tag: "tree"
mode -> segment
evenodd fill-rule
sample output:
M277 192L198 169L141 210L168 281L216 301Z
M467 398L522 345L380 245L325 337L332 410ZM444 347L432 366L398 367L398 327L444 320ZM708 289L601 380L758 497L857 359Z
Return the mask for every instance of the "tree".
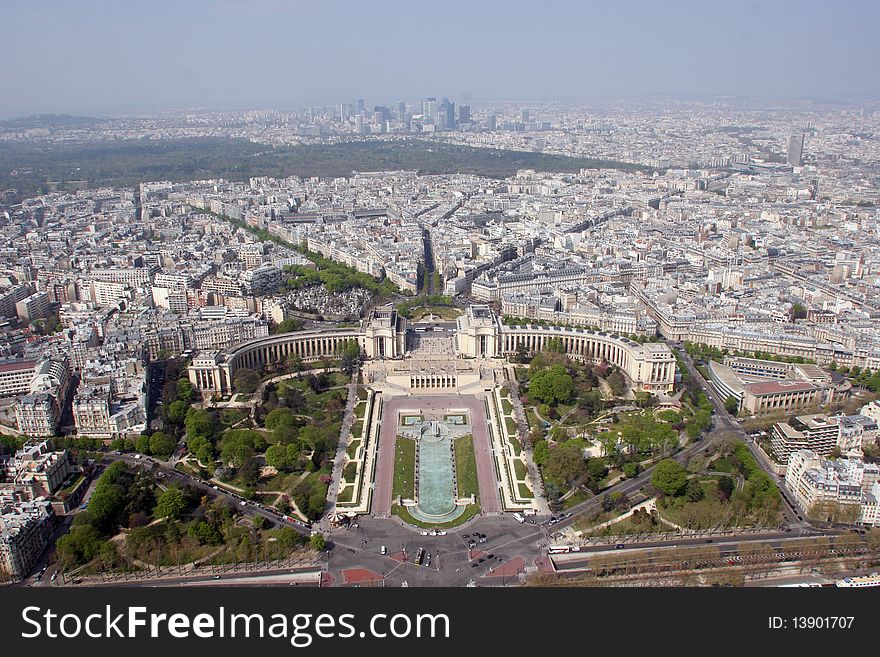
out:
M103 533L108 533L115 530L119 514L125 506L125 497L123 488L119 484L97 485L88 505L88 511L92 524Z
M275 333L286 333L298 330L302 327L302 322L293 318L288 318L281 322L276 326Z
M319 533L314 533L310 538L309 542L311 547L317 551L323 551L326 547L326 539L323 534Z
M625 379L619 371L614 371L606 377L606 381L617 398L623 396L626 392L628 387Z
M280 407L270 411L266 416L264 420L264 424L265 428L273 431L279 428L288 428L293 427L295 421L292 413L288 408Z
M731 395L726 398L724 402L724 407L727 412L732 415L736 415L739 410L739 403L735 396Z
M256 486L260 478L261 470L258 461L252 457L246 460L239 469L238 473L242 481L249 486Z
M170 422L176 425L182 425L190 406L185 402L179 399L171 403L167 408L167 417Z
M664 459L658 463L652 476L652 484L657 490L665 495L672 496L677 496L683 492L687 483L687 473L683 465L672 459Z
M138 438L136 442L136 450L141 453L146 454L150 454L150 436L145 434L141 434Z
M162 493L158 499L154 514L157 518L161 518L165 517L173 519L179 518L186 509L187 505L186 499L180 489L172 485Z
M730 477L720 477L717 483L717 489L719 498L723 501L729 500L735 488L734 480Z
M223 540L222 535L215 525L204 521L198 521L189 526L187 533L203 544L217 545L222 544Z
M360 358L361 354L360 347L357 341L353 339L346 342L342 349L341 366L343 372L350 376L357 370L360 364Z
M688 480L685 489L685 495L689 502L697 502L701 500L705 497L705 491L696 478Z
M169 456L170 457L176 447L176 440L171 436L163 432L155 432L149 439L150 452L165 461Z
M798 319L803 319L807 317L807 310L802 304L798 302L793 304L790 311L790 315L791 321Z
M258 373L251 369L245 368L241 368L236 373L233 381L236 392L249 394L254 392L259 385L260 379Z
M265 458L266 464L278 470L286 470L289 466L289 462L287 458L287 450L285 445L275 444L268 447L265 453Z
M191 382L185 378L181 378L177 384L177 391L178 399L188 404L194 399L195 392Z
M548 443L544 440L537 440L533 446L533 459L536 464L540 466L546 463L550 451Z
M185 428L187 436L189 440L196 437L202 437L208 439L213 438L216 429L214 416L207 410L195 408L190 408L187 412L185 420Z
M530 394L537 400L550 404L567 401L571 396L573 385L573 379L565 370L563 366L558 364L546 369L538 371L530 380L529 385Z
M570 487L580 478L588 474L587 464L580 449L571 445L560 445L549 451L549 455L543 467L545 476L565 484Z
M596 439L602 447L604 455L609 456L617 453L618 449L618 437L616 432L609 431L605 431L596 435Z
M561 354L565 353L565 347L561 338L557 337L553 337L546 341L545 346L546 351L550 353Z
M74 524L68 533L60 537L56 543L56 552L63 568L68 569L87 563L97 556L104 541L100 533L92 524Z
M265 442L260 434L249 429L230 429L225 432L220 442L220 454L222 461L236 468L240 467L258 451L262 451L265 447Z

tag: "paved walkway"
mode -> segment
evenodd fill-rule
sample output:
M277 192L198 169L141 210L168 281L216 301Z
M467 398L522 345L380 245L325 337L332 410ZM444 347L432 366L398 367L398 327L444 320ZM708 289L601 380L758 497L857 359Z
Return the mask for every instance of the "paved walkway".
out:
M339 492L342 475L344 467L350 432L355 420L354 408L358 400L357 394L358 386L355 382L347 384L348 395L341 425L339 439L332 472L332 478L328 490L327 509L335 508L336 500ZM322 528L326 525L322 519Z
M397 414L401 409L423 410L429 412L441 412L447 409L466 409L470 414L474 443L481 508L484 513L496 513L501 510L496 481L492 450L488 433L488 421L485 414L482 401L472 396L446 395L440 396L429 396L399 397L388 400L383 411L383 419L380 431L373 503L373 514L390 516L392 500L395 450L397 429Z

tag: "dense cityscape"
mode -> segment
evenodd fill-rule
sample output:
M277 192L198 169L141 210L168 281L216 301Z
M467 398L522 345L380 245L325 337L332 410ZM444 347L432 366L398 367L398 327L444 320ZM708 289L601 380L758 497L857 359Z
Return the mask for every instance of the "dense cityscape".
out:
M878 107L868 104L774 103L760 99L645 100L633 103L468 103L432 98L371 104L362 99L295 111L206 111L95 118L45 115L0 123L0 143L15 149L78 145L118 151L130 144L176 144L175 158L197 158L207 143L329 152L340 174L261 175L259 162L239 165L233 176L199 165L209 177L181 179L180 169L163 161L135 185L111 184L130 175L124 158L93 173L90 159L42 157L2 172L0 286L1 573L11 582L60 585L213 580L253 562L259 577L321 585L562 585L592 578L610 585L745 583L766 578L832 582L877 562L880 488L877 439L880 416L880 252ZM508 174L479 175L485 153L512 168ZM665 541L679 550L650 552Z

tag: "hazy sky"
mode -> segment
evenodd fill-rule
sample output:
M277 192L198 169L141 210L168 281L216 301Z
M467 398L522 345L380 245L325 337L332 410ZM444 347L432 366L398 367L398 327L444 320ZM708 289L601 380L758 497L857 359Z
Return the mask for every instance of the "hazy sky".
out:
M726 2L711 0L591 1L395 0L0 0L3 51L0 73L0 117L42 112L99 113L190 107L287 107L366 99L368 104L433 96L475 100L569 100L655 94L721 94L834 99L880 98L880 40L876 35L880 3L873 0Z

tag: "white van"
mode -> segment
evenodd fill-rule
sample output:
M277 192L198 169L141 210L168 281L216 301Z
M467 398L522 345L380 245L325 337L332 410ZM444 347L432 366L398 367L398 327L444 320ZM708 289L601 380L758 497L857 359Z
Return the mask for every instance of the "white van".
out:
M525 522L525 518L521 513L517 512L513 514L514 519L516 519L519 523L523 523Z

